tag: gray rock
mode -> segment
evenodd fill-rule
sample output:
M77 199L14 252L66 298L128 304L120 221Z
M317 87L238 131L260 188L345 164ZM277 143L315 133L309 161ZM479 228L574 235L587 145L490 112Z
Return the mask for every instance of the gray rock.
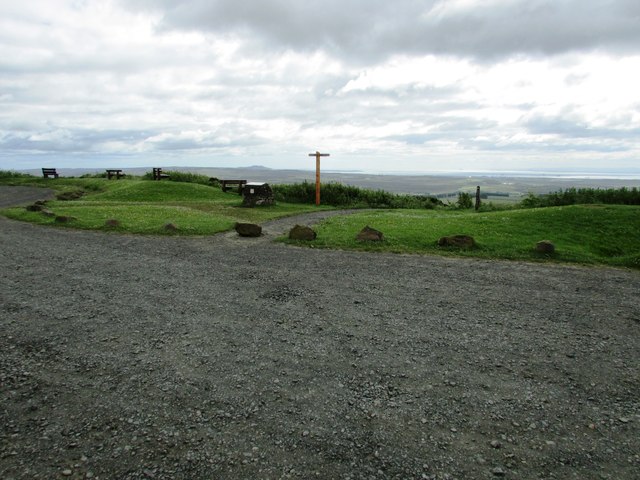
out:
M245 207L268 206L274 205L275 203L273 192L269 184L265 183L247 183L242 190L243 200L242 206Z
M294 240L302 240L307 241L316 240L317 234L314 230L307 226L296 225L289 231L289 239Z
M368 226L366 226L357 234L356 239L358 241L371 241L376 242L383 241L384 239L383 233L379 231Z
M261 236L262 232L262 227L258 225L249 223L236 223L235 229L238 234L243 237L257 237Z
M47 217L55 217L56 215L55 213L45 208L41 210L41 214Z

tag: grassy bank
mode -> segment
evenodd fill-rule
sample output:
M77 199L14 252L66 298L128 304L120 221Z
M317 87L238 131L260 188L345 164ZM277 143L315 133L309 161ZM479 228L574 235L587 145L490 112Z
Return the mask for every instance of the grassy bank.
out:
M73 178L45 179L30 177L20 177L2 183L8 184L50 187L59 195L73 200L55 200L47 203L46 208L58 216L74 217L62 226L82 229L115 231L138 234L161 234L208 235L231 229L236 222L260 223L277 218L317 210L315 206L290 204L279 202L276 206L257 208L241 208L241 197L233 193L223 193L219 188L200 184L163 181L159 182L135 178L112 180L100 178ZM3 209L2 214L10 218L45 225L56 225L54 217L48 217L39 212L30 212L22 208ZM178 228L177 233L164 228L169 222ZM119 226L112 227L106 225L107 220L118 220Z
M317 226L318 237L315 241L302 244L316 248L333 248L403 253L434 254L531 261L552 261L640 268L640 205L574 205L544 208L529 208L474 212L456 205L446 208L433 204L428 198L387 196L382 193L335 187L333 191L335 201L346 195L346 205L385 204L385 210L370 210L348 216L334 217ZM98 177L46 179L23 175L0 175L0 184L39 186L53 188L61 199L48 202L46 208L59 216L73 217L64 227L138 234L153 234L208 235L231 229L236 222L262 223L272 219L319 210L311 203L289 203L280 200L276 206L259 208L241 208L241 197L233 193L224 193L217 187L203 184L202 179L190 177L183 182L147 180L139 176L114 181ZM9 218L46 225L57 225L54 218L20 208L11 208L0 212ZM438 247L437 241L440 237L457 234L471 235L478 245L470 250ZM382 243L360 243L355 240L356 235L366 224L382 231L386 237ZM556 252L550 256L534 252L535 242L548 239L556 245ZM400 201L405 206L419 200L419 209L389 209L391 204ZM309 196L307 190L292 185L286 193L291 199L300 191ZM168 230L164 227L170 223L177 227L177 231ZM107 226L107 220L117 220L117 226ZM578 197L564 194L564 202Z
M478 213L459 211L431 210L381 210L328 219L316 228L318 235L317 240L305 244L318 248L334 248L358 250L464 256L484 258L532 261L555 261L640 268L640 207L628 206L577 205L565 207L498 211ZM469 250L439 247L436 242L440 237L457 234L471 235L477 241L477 247ZM357 233L366 225L382 231L386 240L380 243L362 243L355 240ZM551 255L538 254L534 250L535 243L541 240L550 240L556 245L556 252Z

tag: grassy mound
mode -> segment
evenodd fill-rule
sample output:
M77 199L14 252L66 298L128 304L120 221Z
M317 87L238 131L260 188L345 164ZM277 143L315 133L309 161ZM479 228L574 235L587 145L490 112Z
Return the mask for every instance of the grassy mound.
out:
M17 184L43 186L55 189L59 197L69 199L48 202L46 208L56 215L46 216L39 212L30 212L22 208L5 209L2 213L9 218L41 224L83 229L115 231L139 234L159 234L208 235L231 229L236 222L247 222L258 223L285 216L317 210L314 206L279 203L275 206L249 209L241 207L241 197L232 193L224 193L218 188L195 183L149 181L137 178L128 178L116 181L99 178L63 178L48 180L31 177L18 179ZM54 216L66 216L74 219L63 224L57 224ZM107 225L107 220L117 220L117 226ZM174 224L178 230L166 229L166 224Z
M330 218L316 228L318 235L316 240L310 244L315 247L359 250L468 256L487 258L533 261L546 260L640 268L640 207L629 206L578 205L574 206L475 213L456 211L397 210L365 212L347 216ZM468 250L438 247L437 241L440 237L461 234L473 236L477 243L476 248ZM355 240L357 233L367 225L383 232L385 240L380 243L362 243ZM549 240L556 245L556 253L549 255L535 253L534 246L539 240Z

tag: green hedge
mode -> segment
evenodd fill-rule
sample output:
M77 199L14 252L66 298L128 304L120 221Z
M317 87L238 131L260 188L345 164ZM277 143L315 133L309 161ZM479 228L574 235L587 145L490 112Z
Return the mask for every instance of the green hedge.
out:
M321 204L342 207L383 208L413 208L418 209L422 208L431 209L444 204L434 197L415 195L404 195L391 193L381 190L372 190L336 183L321 184ZM315 203L315 184L305 181L301 183L276 185L272 186L276 201L292 203Z

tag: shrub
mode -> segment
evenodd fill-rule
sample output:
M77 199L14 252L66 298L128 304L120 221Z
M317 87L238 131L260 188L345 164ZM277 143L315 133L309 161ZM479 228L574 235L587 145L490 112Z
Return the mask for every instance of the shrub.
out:
M33 178L37 178L32 175L18 172L14 171L4 170L0 170L0 179L4 180L5 179L14 179Z
M640 205L640 191L637 187L630 188L623 187L618 189L570 188L542 195L535 195L531 192L525 199L520 202L521 207L525 208L563 206L579 204L609 204L632 205Z
M472 208L473 204L473 202L471 194L466 192L460 192L458 195L457 206L461 209L467 209Z
M341 207L391 208L424 208L431 209L442 204L437 198L419 195L404 195L391 193L381 190L371 190L332 182L321 185L321 198L322 204ZM273 189L275 200L290 203L315 203L315 184L305 181L301 183L274 185Z
M210 182L210 177L200 174L192 173L188 172L172 171L163 171L162 173L169 175L169 176L166 180L177 182L190 183L200 184L205 185L211 185L216 183L214 182ZM149 180L153 180L153 172L147 172L143 178Z

